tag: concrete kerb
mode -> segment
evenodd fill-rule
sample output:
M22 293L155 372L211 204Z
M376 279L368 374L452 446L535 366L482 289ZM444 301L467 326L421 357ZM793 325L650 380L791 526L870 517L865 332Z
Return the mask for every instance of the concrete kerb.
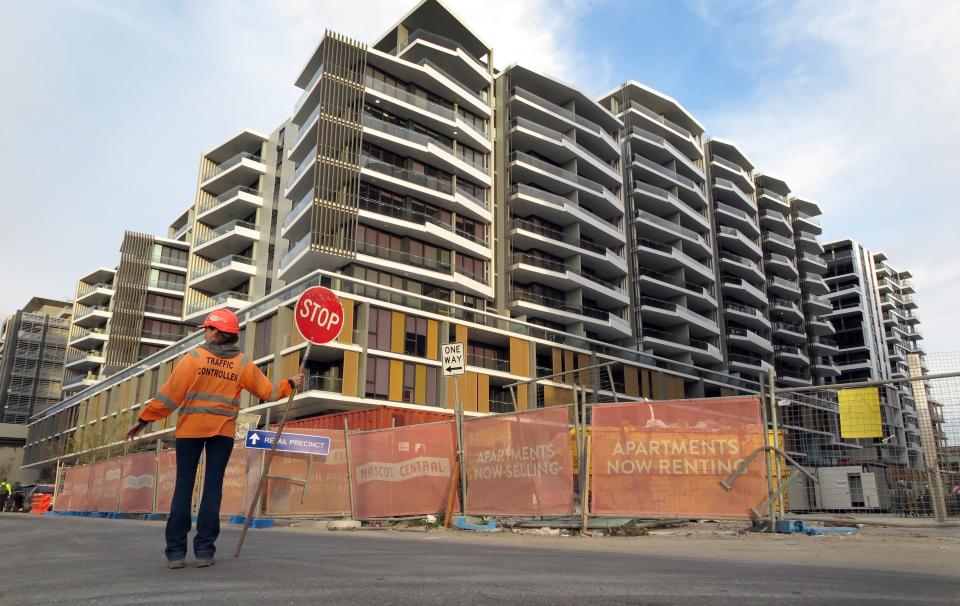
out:
M786 518L792 520L799 520L813 522L823 522L841 525L857 525L902 528L960 528L960 520L953 521L939 522L932 518L910 518L879 516L872 517L864 516L843 516L824 514L792 514L788 513Z

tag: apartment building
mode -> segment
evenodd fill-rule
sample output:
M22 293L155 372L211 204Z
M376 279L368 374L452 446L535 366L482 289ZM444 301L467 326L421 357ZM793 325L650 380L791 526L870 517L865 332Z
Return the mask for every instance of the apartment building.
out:
M189 236L189 256L185 287L183 320L191 324L198 324L207 313L218 308L240 309L267 294L275 247L272 238L278 222L278 183L282 165L282 137L284 130L280 130L271 137L251 130L243 130L204 153L201 157L196 198L192 209L174 221L178 231L183 230L182 236Z
M497 208L497 224L503 228L497 239L502 245L497 251L501 262L498 299L507 301L511 315L537 324L611 343L632 342L625 223L619 137L622 123L584 93L547 76L514 64L497 76L498 121L497 130L498 174L504 175L498 199L506 201Z
M631 266L634 337L638 346L654 355L710 369L720 369L724 364L721 350L716 268L712 228L712 211L707 190L702 125L678 102L639 83L630 81L601 97L600 103L623 122L622 156L628 229L628 247Z
M775 251L785 246L776 235L767 234L762 238L754 177L754 165L736 144L719 138L711 138L705 145L713 215L715 240L720 277L720 303L725 359L730 371L755 380L761 374L765 375L772 367L773 347L766 280L762 267L764 250L771 249Z
M873 255L858 242L849 238L824 243L824 255L828 268L824 277L830 291L827 296L834 309L823 317L830 321L835 329L838 354L832 358L841 373L833 380L838 383L889 379L892 375L880 298L880 293ZM860 455L860 459L905 466L917 458L907 443L900 392L896 387L880 388L884 442L879 437L875 440L859 441L864 448Z
M120 246L121 260L116 268L99 268L78 279L63 375L63 397L69 397L177 341L185 335L185 328L182 321L184 292L189 246L181 240L153 236L127 231Z
M0 328L0 424L25 424L32 415L42 412L61 400L61 385L72 305L69 301L34 297L22 308L7 318Z

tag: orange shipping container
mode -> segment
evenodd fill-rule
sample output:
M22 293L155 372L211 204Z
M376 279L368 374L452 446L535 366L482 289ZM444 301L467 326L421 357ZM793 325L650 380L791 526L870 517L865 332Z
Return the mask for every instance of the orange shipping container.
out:
M332 429L343 430L345 419L351 431L366 431L452 420L453 416L453 410L438 409L434 411L407 408L383 405L355 411L336 413L312 417L288 422L285 431L291 431L296 428L303 429Z

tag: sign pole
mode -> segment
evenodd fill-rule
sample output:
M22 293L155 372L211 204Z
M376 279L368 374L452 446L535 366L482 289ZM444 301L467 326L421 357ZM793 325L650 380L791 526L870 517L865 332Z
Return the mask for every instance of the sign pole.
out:
M352 463L349 445L349 425L348 420L344 417L344 441L347 472L348 496L349 495L351 520L356 520L356 508L355 495L353 487L353 480Z
M336 339L342 329L344 313L343 307L336 295L329 289L317 286L306 289L299 297L294 309L294 318L297 329L307 342L307 348L300 365L298 375L303 373L313 345L322 345ZM234 554L235 558L239 556L247 532L263 491L272 461L276 450L281 441L282 433L287 421L291 406L298 390L292 389L287 401L271 447L265 458L259 481L248 511Z
M459 376L455 376L454 380L455 402L455 416L457 439L457 456L463 501L461 505L462 514L466 515L467 487L467 479L464 456L463 439L463 408L459 393Z
M298 390L293 389L288 397L280 423L277 429L276 436L270 449L266 455L258 484L252 500L234 553L234 558L239 557L240 552L252 519L256 511L277 447L280 442L281 435L287 421L290 408ZM313 344L308 344L304 357L299 368L299 375L303 372Z

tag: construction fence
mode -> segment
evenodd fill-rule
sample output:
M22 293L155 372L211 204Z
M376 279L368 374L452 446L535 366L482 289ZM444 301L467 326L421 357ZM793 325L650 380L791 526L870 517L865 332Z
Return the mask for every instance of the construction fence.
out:
M463 422L462 452L458 452L456 422L446 421L361 432L299 428L288 432L327 436L331 441L329 454L322 456L276 452L259 512L267 516L353 516L356 520L437 514L452 506L469 514L504 516L566 516L585 513L599 515L747 518L768 499L766 458L761 456L744 465L750 454L763 452L764 432L758 397L556 406L468 419ZM169 512L175 476L175 451L158 449L60 470L55 510L128 514ZM226 470L221 515L245 515L253 497L264 459L262 451L248 450L238 440ZM194 497L200 497L203 461ZM465 490L459 491L461 477L465 479Z
M775 461L784 476L790 478L777 506L781 512L807 513L876 514L943 519L960 516L960 378L951 375L960 371L960 354L943 354L924 357L907 355L902 375L883 381L865 381L863 385L851 384L811 388L776 389L772 399L777 404L767 409L776 415L780 444L810 475L792 474L784 461Z

